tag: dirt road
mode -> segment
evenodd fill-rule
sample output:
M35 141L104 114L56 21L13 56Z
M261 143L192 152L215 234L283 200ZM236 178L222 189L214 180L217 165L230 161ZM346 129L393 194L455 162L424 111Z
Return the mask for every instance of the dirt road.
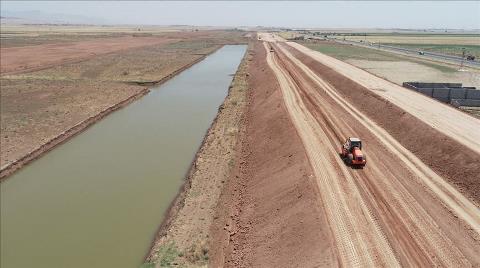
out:
M271 42L265 44L268 66L272 69L279 84L289 116L301 139L313 172L320 196L319 207L323 207L333 239L339 266L437 266L464 267L480 265L480 258L476 252L480 252L480 211L473 200L469 199L447 182L437 170L405 147L375 120L340 93L342 91L299 59L298 55L291 52L290 47L294 47L302 53L324 63L325 58L295 44L277 42L278 38L264 35L260 38ZM420 119L420 124L434 127L433 131L440 131L459 146L468 146L478 158L479 146L478 131L479 121L437 102L424 98L419 101L417 95L412 96L408 91L375 77L372 78L342 62L328 61L327 65L340 75L344 75L403 109L414 116L410 121ZM365 152L368 158L367 168L361 170L351 169L345 166L338 155L340 143L348 136L360 136L366 145ZM478 162L470 167L457 167L479 172ZM275 52L270 52L271 46Z
M349 64L315 51L309 49L299 44L292 42L285 42L286 45L293 47L304 53L341 74L352 79L359 84L385 99L400 107L435 129L454 139L480 154L480 121L445 104L441 104L437 101L431 98L424 96L419 93L410 90L406 90L402 87L375 76L361 69Z
M322 206L319 206L316 182L301 140L289 118L275 75L266 62L266 52L261 42L254 42L252 49L252 57L247 66L248 95L244 121L245 129L240 135L238 158L235 164L234 172L225 183L217 212L218 219L215 223L212 234L210 261L211 267L308 267L331 266L337 262L332 240Z

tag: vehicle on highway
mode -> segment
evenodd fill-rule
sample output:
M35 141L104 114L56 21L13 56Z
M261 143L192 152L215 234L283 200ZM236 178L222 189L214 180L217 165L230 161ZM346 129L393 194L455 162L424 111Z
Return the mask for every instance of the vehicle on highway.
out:
M366 156L363 154L362 149L362 143L360 139L359 138L349 137L343 145L341 149L341 153L340 154L345 163L350 166L355 167L363 168L366 164Z
M419 51L418 53L419 55L423 55L426 54L422 51Z
M475 56L471 55L467 55L466 59L468 60L466 61L474 61L475 60Z

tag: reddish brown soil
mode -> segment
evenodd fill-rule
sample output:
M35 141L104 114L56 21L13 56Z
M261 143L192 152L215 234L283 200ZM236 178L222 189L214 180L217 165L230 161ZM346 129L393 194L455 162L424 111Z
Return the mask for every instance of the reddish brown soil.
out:
M465 202L467 208L451 210L445 205L441 190L424 186L431 178L420 170L411 169L410 165L425 164L432 166L432 162L412 156L412 160L399 157L402 151L395 149L396 142L388 142L370 123L376 122L418 157L424 157L426 152L436 154L436 149L447 150L450 145L455 157L463 154L456 143L448 145L451 140L437 140L439 133L397 107L367 91L352 81L328 69L313 68L309 59L294 54L323 78L319 80L275 44L273 53L256 44L254 57L249 69L249 92L244 131L240 151L241 158L236 172L226 184L217 211L217 220L212 227L211 262L212 267L292 267L341 266L350 263L365 263L362 257L379 266L398 263L403 266L455 266L478 265L478 236L470 226L476 227L475 222L461 220L477 213L473 204ZM351 133L358 134L367 144L366 152L370 160L364 170L348 169L336 156L335 149ZM358 118L352 114L341 98L330 92L339 90L350 103L358 107ZM327 165L335 165L342 174L330 173ZM422 139L433 139L437 146L432 147ZM467 159L461 158L459 167L450 167L459 171ZM474 175L475 166L467 168L468 175ZM351 256L349 250L353 248L358 255ZM456 159L449 163L439 157L446 165L455 163ZM329 157L316 157L318 152ZM445 174L435 170L441 177ZM322 81L332 85L326 87ZM330 149L325 150L319 144Z
M405 147L412 152L437 173L445 178L465 195L478 204L480 203L480 175L479 170L480 156L470 149L429 126L403 110L339 73L292 48L288 49L307 66L319 74L342 94L344 98L386 130Z
M123 36L125 37L107 38L70 43L63 43L49 44L21 47L1 48L0 52L2 56L0 72L3 74L14 73L36 70L65 63L88 59L99 55L127 49L142 47L152 45L163 44L175 41L179 39L171 39L163 37L143 37Z
M243 135L240 163L237 167L236 175L229 180L223 191L217 212L219 219L212 227L211 263L213 267L303 267L334 266L336 262L330 231L319 199L312 173L303 145L288 115L275 77L265 61L265 51L261 43L257 42L254 46L254 57L248 68L249 102L246 114L246 129Z
M327 175L334 180L321 181L320 188L325 207L332 207L328 194L334 192L337 198L341 198L342 194L347 193L346 199L355 200L355 186L365 202L370 208L368 211L355 215L360 210L352 208L343 220L353 219L361 221L362 215L373 214L401 266L431 266L437 263L453 263L446 266L462 266L462 261L478 264L477 251L479 246L476 239L470 236L470 227L465 228L458 218L445 209L437 196L437 192L423 191L426 189L421 182L413 179L417 176L426 176L419 173L413 173L397 155L385 147L394 144L379 142L378 135L373 128L369 128L347 111L338 100L326 93L330 90L300 71L305 69L300 65L292 64L279 49L276 54L283 67L293 78L303 102L318 123L318 127L330 134L319 137L324 141L329 140L335 149L350 135L361 137L369 160L366 168L361 170L352 169L348 170L356 178L351 181L354 186L345 191L337 191L327 186L337 183L347 183L348 179L342 176L338 177L336 171ZM357 234L370 234L366 237L358 240L353 237L344 240L340 221L335 221L335 217L329 217L329 222L333 231L339 233L337 244L345 244L351 242L361 252L359 245L363 244L373 251L366 256L381 256L388 251L388 247L368 243L375 240L375 231L363 229L369 224L363 223L348 229ZM423 240L420 232L432 237L439 231L446 241L450 241L449 252L441 252L441 242L433 243ZM325 159L319 161L314 158L310 161L313 167L323 167L335 163ZM310 148L314 147L316 152L321 152L326 156L332 152L324 152L312 143L307 149L308 157L312 155ZM347 203L334 209L336 215L342 215L342 208L351 206ZM462 254L454 255L454 248L458 248ZM391 255L386 257L383 262L390 262ZM315 136L309 135L308 139L315 140ZM365 118L362 112L353 111L358 114ZM433 222L424 221L433 217ZM473 214L479 210L472 209ZM397 199L398 195L405 199ZM323 77L323 72L317 74ZM463 210L457 215L463 215ZM339 167L345 166L341 162ZM395 266L387 265L378 264L382 266ZM354 203L361 202L357 199ZM285 96L289 96L287 91Z

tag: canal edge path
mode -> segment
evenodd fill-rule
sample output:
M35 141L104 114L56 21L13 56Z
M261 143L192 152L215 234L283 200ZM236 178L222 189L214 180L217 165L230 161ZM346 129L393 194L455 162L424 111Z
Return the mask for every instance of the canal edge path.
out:
M211 229L219 220L217 213L221 193L230 178L239 159L240 141L245 125L245 113L247 106L248 85L247 80L248 75L247 68L253 57L252 44L250 43L229 87L228 93L216 116L208 130L193 160L184 182L177 195L170 205L153 241L152 246L145 259L145 267L156 266L166 261L189 265L203 265L208 264L211 245Z

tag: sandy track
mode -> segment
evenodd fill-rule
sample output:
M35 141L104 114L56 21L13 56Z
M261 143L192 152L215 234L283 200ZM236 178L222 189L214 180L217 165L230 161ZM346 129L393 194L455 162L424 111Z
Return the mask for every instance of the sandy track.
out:
M336 103L346 110L350 116L354 118L364 126L374 133L380 140L393 154L398 155L405 164L415 173L424 180L424 183L436 193L440 198L444 202L461 217L471 225L476 231L480 233L480 216L478 208L436 174L413 154L406 149L400 144L383 129L377 125L353 106L344 100L336 92L334 88L324 81L305 65L295 58L288 52L284 50L282 50L285 54L313 80L323 87L329 96L335 99Z
M405 89L395 84L382 79L354 66L305 47L299 44L292 42L284 42L288 45L297 49L303 53L322 63L370 90L374 93L390 101L434 128L477 152L480 153L480 120L472 117L454 108L439 102L433 99L413 91Z
M254 42L251 60L248 65L248 102L245 118L245 130L241 135L241 158L237 160L236 173L227 181L222 194L223 198L217 211L220 215L218 231L211 236L214 238L211 259L211 267L330 267L339 266L330 229L327 223L323 207L319 205L319 197L317 183L300 138L288 115L279 86L273 73L266 63L266 52L261 42ZM222 224L222 214L226 221Z
M385 240L371 214L354 187L352 189L353 178L338 158L335 149L328 141L328 137L302 101L299 93L299 89L288 73L280 67L272 53L268 53L267 62L276 75L280 85L288 112L302 139L322 193L322 199L325 204L330 226L335 226L332 230L334 234L342 264L349 267L354 266L370 266L374 264L380 265L397 266L397 262L390 247ZM348 184L342 184L344 178L348 179ZM357 220L352 218L354 214L358 216ZM379 253L379 260L373 257ZM349 192L354 198L348 197Z
M51 44L20 47L2 48L0 53L2 57L0 73L5 74L30 71L53 66L64 63L87 59L94 56L113 52L121 50L142 47L150 45L163 44L171 42L179 39L174 39L154 37L138 37L126 36L128 37L105 38L93 40L62 44Z
M399 264L413 266L474 266L480 264L479 257L474 253L480 249L478 241L479 211L476 207L392 138L389 134L336 94L334 89L284 49L275 46L280 57L273 56L278 53L270 53L267 59L280 84L288 111L302 139L316 177L331 229L334 235L341 264L346 266L359 265L372 265L394 266ZM364 170L351 170L346 168L337 155L336 150L341 139L352 134L361 136L368 144L366 151L369 158L368 168Z

